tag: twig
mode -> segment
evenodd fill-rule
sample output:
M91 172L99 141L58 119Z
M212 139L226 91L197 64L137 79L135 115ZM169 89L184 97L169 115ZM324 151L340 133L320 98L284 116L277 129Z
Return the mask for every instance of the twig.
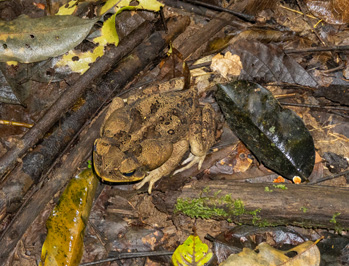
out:
M303 7L302 2L301 4L299 0L297 0L297 3L299 7L303 14L303 16L305 20L312 30L315 35L322 44L324 46L328 45L327 44L327 41L322 38L315 29L312 22L309 19L306 15L306 13Z
M323 109L329 109L336 110L349 111L349 109L348 107L336 106L324 106L316 105L304 104L294 103L280 102L280 104L284 105L300 107L316 108Z
M250 22L254 22L256 21L254 16L238 12L225 8L224 8L214 5L198 1L192 0L183 0L186 2L196 5L198 5L213 9L219 11L226 12L234 15L242 19Z
M50 182L43 182L43 186L37 191L33 195L26 203L21 212L17 214L17 218L5 229L0 238L0 244L3 248L0 251L0 261L4 261L9 258L10 254L27 229L32 223L46 205L59 190L63 187L79 166L81 162L85 161L86 157L90 155L94 140L98 137L100 127L103 121L103 115L92 122L91 128L80 138L80 142L71 151L60 167L55 168L50 175ZM113 80L110 76L114 77L114 75L126 81L130 79L137 73L155 59L170 40L174 38L185 29L189 22L188 17L181 17L170 21L168 25L169 32L166 36L163 32L156 32L150 36L148 40L144 42L135 49L129 57L122 61L114 71L110 71L104 78L104 80ZM124 86L119 82L115 82L113 86ZM16 232L15 236L12 232Z
M282 5L279 6L284 9L292 12L297 13L301 15L303 15L305 14L297 10L292 9ZM312 15L306 14L307 17L314 19L319 20L318 18Z
M349 45L344 45L342 46L321 47L314 47L299 49L287 49L283 51L287 54L292 53L311 53L316 52L333 51L345 51L349 50Z
M309 185L317 184L325 181L328 180L334 179L345 175L349 174L349 170L346 171L342 172L341 172L337 174L333 175L330 175L322 178L315 181L313 181L309 182Z
M110 262L123 259L138 258L142 257L161 256L168 256L173 254L173 252L169 251L153 251L149 252L139 252L121 253L114 256L114 257L96 261L92 262L84 263L80 264L80 266L88 266L95 265L107 262Z
M16 146L9 150L4 156L0 158L0 177L13 168L18 158L22 157L27 151L30 148L40 140L44 135L54 124L76 101L91 84L94 81L105 73L116 63L127 54L131 52L133 47L120 43L118 47L113 47L106 51L105 55L94 63L75 83L75 84L66 90L52 105L45 114L21 139L21 145ZM133 42L140 43L145 39L140 34L133 36L130 35L125 38L132 38Z
M24 122L19 122L4 120L0 120L0 124L5 125L19 126L29 128L33 127L33 124L23 123Z

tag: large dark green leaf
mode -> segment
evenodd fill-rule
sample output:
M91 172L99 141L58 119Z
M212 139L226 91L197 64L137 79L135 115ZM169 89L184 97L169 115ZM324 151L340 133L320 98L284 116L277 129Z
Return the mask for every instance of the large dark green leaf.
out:
M284 109L272 95L268 90L258 84L246 81L236 81L228 84L218 84L218 89L216 93L216 98L225 116L227 122L231 128L255 155L261 161L268 167L285 177L291 179L295 176L299 176L305 181L311 173L314 166L315 156L315 151L312 137L300 117L288 109Z
M26 63L41 61L50 57L54 57L63 54L78 45L87 35L97 19L90 20L72 16L48 16L46 17L36 18L20 17L12 21L0 21L0 62L15 61Z

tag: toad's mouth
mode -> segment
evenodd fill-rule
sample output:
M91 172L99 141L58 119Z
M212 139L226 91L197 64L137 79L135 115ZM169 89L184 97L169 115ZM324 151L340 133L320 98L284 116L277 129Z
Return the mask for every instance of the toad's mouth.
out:
M95 167L96 174L104 181L112 183L131 182L133 182L141 180L145 177L146 173L146 171L142 168L140 168L128 173L123 173L118 170L104 171L99 171L97 167Z
M104 181L112 183L131 182L133 182L138 181L143 179L147 173L147 169L144 168L146 167L141 166L136 169L129 172L123 172L119 170L119 168L108 167L108 164L103 163L103 161L102 156L100 156L94 149L93 154L93 167L95 171L96 174Z

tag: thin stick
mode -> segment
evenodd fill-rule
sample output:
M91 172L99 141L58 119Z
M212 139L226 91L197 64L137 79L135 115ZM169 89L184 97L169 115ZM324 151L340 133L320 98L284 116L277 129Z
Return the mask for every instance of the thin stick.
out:
M192 0L186 0L184 1L192 4L197 5L198 5L213 9L219 11L226 12L234 15L244 20L251 22L255 22L255 17L251 15L246 14L234 11L230 9L224 8L214 5L198 1Z
M349 111L349 109L348 107L334 106L324 106L316 105L304 104L294 103L280 102L280 104L285 105L291 106L304 107L312 108L329 109L338 110Z
M6 120L0 120L0 124L5 125L19 126L29 128L33 127L33 124L24 123L22 122L18 122Z
M309 182L309 185L317 184L325 181L328 180L334 179L345 175L349 174L349 170L346 171L342 172L341 172L337 174L327 176L322 178L318 180Z
M110 69L115 64L125 56L132 51L133 46L131 47L127 45L130 38L135 43L141 43L145 38L139 34L137 36L134 32L125 37L124 41L120 43L118 47L112 47L106 51L105 55L94 63L81 77L56 100L41 119L21 138L21 145L16 146L9 150L5 155L0 158L0 177L13 168L18 158L25 154L28 149L38 142L53 125L75 102L91 84L96 79L100 77ZM151 27L152 25L145 23L143 27Z
M83 263L79 265L82 266L88 266L95 265L107 262L110 262L123 259L138 258L142 257L159 256L169 256L173 254L173 252L171 251L151 251L149 252L138 252L122 253L118 254L113 257L93 262Z
M299 49L289 49L283 51L287 54L292 53L311 53L316 52L333 51L345 51L349 50L349 45L345 45L343 46L322 47L314 47Z

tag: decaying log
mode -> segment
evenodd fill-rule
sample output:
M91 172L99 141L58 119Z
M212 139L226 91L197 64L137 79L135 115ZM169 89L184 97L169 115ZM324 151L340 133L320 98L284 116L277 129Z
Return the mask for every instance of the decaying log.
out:
M258 219L253 222L257 225L277 225L277 224L318 227L349 230L349 212L348 207L349 189L347 188L289 184L285 185L286 189L277 188L271 183L266 183L256 184L235 182L230 180L203 180L199 181L194 181L184 187L178 198L187 199L195 199L206 196L211 198L206 204L211 207L222 208L229 213L229 203L217 200L227 195L234 200L241 200L245 210L244 214L240 216L231 215L226 217L221 217L217 214L216 219L230 219L235 222L252 223L254 217ZM164 197L165 205L167 209L173 211L176 203L176 198ZM254 216L247 212L253 212L259 209Z
M103 120L102 115L92 123L88 131L80 138L80 142L72 150L59 168L55 169L50 175L49 181L43 184L39 184L37 189L22 208L22 210L15 218L2 234L0 238L0 245L5 248L0 249L0 261L4 261L7 258L27 229L55 194L65 186L71 176L73 176L80 165L91 153L94 140L98 137L101 124ZM130 55L121 62L115 70L109 73L103 79L117 87L122 87L125 83L142 69L146 67L149 62L153 61L170 41L183 31L189 22L189 18L183 17L179 19L175 18L168 23L168 33L160 32L156 32L135 49ZM102 86L107 86L104 82Z

